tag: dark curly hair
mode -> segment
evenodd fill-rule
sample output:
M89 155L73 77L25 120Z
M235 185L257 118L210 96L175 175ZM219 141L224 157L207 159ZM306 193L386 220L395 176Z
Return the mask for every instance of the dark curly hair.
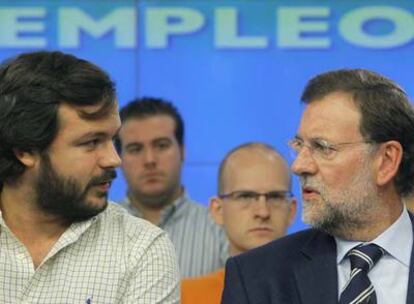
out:
M15 156L15 151L36 152L41 153L46 150L56 136L59 126L58 111L60 103L66 103L79 108L78 113L83 119L97 119L106 115L115 105L115 86L107 74L95 65L71 55L58 52L42 52L27 53L3 62L0 66L0 185L16 180L24 171L25 167ZM81 107L89 105L101 105L98 110L92 113L83 111Z

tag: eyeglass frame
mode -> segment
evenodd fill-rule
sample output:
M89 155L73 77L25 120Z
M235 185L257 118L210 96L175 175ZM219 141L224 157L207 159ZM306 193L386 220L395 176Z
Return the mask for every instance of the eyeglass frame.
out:
M371 140L365 140L350 142L331 143L324 139L319 138L311 139L310 143L306 144L304 140L298 137L296 137L288 141L288 145L296 158L300 153L304 147L308 148L310 153L313 157L317 159L327 160L331 160L336 156L335 152L341 152L337 147L345 146L363 144L374 144L375 142ZM298 147L294 147L295 143L300 144L300 148ZM327 154L334 153L334 155L330 156Z
M247 207L251 205L251 204L259 201L260 197L264 196L266 204L270 204L273 206L282 206L284 203L289 204L294 197L293 193L289 190L278 190L266 192L259 192L247 190L238 190L232 192L218 195L219 198L224 200L228 199L245 204L242 206ZM242 201L240 197L238 198L234 196L238 194L249 194L253 196L247 200ZM274 194L276 193L280 195L279 201L271 202L269 198L269 194Z

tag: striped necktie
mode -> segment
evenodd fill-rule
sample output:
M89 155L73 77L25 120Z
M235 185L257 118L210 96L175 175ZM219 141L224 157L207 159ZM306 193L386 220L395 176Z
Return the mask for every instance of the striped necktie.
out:
M351 275L340 296L339 304L376 304L377 302L374 288L368 277L368 273L374 266L384 253L384 250L380 247L374 244L369 244L367 245L359 246L349 251L347 255L349 257L351 266Z

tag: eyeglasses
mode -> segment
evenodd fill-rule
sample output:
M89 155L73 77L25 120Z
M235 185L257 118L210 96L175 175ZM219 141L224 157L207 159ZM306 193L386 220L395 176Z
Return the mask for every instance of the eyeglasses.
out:
M233 192L219 195L219 198L224 199L228 199L240 204L243 207L247 207L257 201L263 196L268 204L274 206L280 206L288 203L293 198L293 194L289 191L272 191L264 193L260 193L252 191L235 191Z
M309 141L309 144L305 144L303 140L299 138L295 138L287 142L292 151L295 158L302 151L304 147L308 147L309 151L314 158L318 160L332 160L338 152L340 147L355 145L362 144L371 144L374 142L365 140L365 141L350 142L336 143L330 143L325 140L321 139L313 139Z

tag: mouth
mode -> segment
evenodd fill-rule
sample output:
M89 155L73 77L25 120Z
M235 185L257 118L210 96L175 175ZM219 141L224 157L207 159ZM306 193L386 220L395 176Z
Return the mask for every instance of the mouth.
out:
M302 196L303 200L311 200L320 195L320 192L314 188L306 186L307 187L302 187Z
M148 181L152 181L160 179L162 176L163 175L159 172L148 172L144 174L144 179Z
M109 191L110 188L112 183L112 180L107 180L97 183L93 184L92 187L95 187L100 189L101 190L106 192Z
M271 228L265 227L254 227L256 228L249 229L248 232L253 233L266 233L264 234L271 233L273 230Z

